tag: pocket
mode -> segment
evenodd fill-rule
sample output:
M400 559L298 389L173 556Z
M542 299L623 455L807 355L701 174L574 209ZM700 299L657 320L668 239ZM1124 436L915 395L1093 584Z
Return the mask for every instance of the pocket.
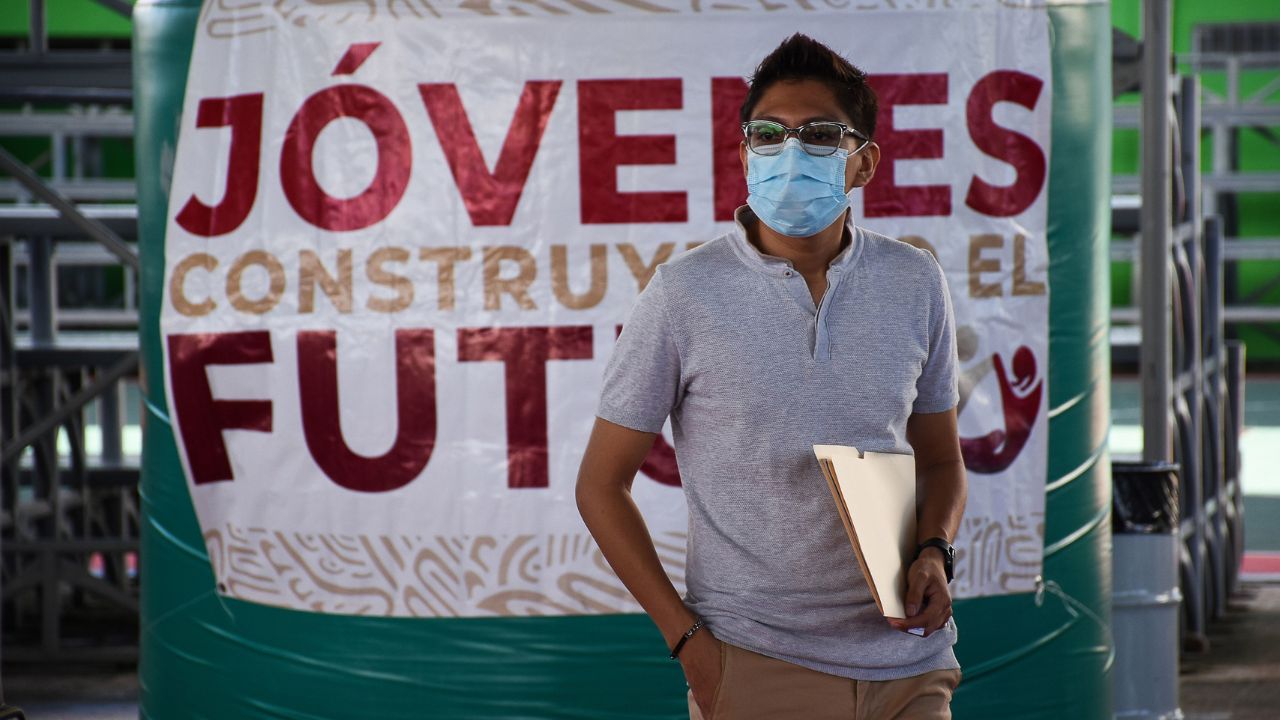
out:
M727 677L729 648L728 644L723 641L719 641L719 655L720 675L713 692L710 716L705 720L716 720L720 715L720 704Z

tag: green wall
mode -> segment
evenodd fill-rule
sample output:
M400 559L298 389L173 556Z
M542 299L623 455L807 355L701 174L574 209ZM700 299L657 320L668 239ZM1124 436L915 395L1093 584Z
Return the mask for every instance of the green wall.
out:
M1191 52L1193 27L1202 23L1280 21L1280 0L1174 0L1173 39L1175 53ZM1245 193L1237 196L1238 220L1238 238L1280 238L1280 193ZM1237 303L1253 305L1280 305L1280 287L1265 288L1271 281L1280 276L1280 261L1250 261L1238 265L1235 287ZM1256 130L1244 130L1239 133L1239 170L1243 172L1280 172L1280 128L1272 127L1272 137ZM1114 174L1134 174L1138 173L1139 131L1115 130L1113 147L1112 166ZM1241 328L1237 335L1247 343L1249 361L1280 362L1280 341L1254 328ZM1115 26L1136 37L1141 35L1141 0L1113 0L1111 16ZM1129 263L1115 263L1112 267L1112 305L1131 305L1133 300L1130 287L1132 272ZM1258 91L1279 74L1274 69L1242 72L1240 90L1245 95ZM1201 73L1202 86L1207 93L1224 93L1226 84L1222 72ZM1209 172L1213 163L1212 141L1206 136L1201 145L1202 170ZM1116 105L1139 104L1139 94L1131 93L1116 99ZM1274 92L1266 99L1270 103L1280 103L1280 92Z
M91 0L45 0L48 33L51 38L91 38L128 39L131 34L131 25L129 20L118 13ZM29 0L0 0L0 37L26 37L29 31ZM123 0L131 4L135 0Z
M1280 4L1273 0L1174 0L1173 31L1175 52L1190 52L1192 28L1199 23L1234 22L1280 19ZM1111 16L1113 25L1137 37L1141 34L1141 12L1142 0L1112 0Z

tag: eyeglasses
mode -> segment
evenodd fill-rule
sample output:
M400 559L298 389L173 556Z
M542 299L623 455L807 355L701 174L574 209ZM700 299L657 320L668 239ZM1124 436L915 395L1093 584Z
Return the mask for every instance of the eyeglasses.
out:
M774 121L762 120L751 120L741 125L749 149L756 154L769 156L781 153L788 135L794 134L800 142L805 152L815 156L828 156L834 154L841 144L845 135L851 135L868 143L870 139L860 132L842 123L833 121L821 121L809 123L796 128L790 128Z

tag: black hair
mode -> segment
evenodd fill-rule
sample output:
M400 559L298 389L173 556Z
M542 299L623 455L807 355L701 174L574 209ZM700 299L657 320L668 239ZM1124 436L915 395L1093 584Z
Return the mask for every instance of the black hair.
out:
M756 106L766 90L775 83L805 80L816 80L828 86L855 129L870 138L874 137L878 104L876 94L867 81L867 74L827 46L801 33L796 33L785 40L760 63L751 79L748 93L740 109L740 122L748 122Z

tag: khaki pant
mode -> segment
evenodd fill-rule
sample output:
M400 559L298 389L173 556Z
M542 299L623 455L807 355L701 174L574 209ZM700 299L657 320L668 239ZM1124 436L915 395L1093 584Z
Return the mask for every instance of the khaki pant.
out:
M903 720L951 720L950 701L961 676L960 670L941 670L903 679L887 681L861 681L830 675L723 643L721 647L721 681L715 692L711 716L704 718L689 692L690 720Z

